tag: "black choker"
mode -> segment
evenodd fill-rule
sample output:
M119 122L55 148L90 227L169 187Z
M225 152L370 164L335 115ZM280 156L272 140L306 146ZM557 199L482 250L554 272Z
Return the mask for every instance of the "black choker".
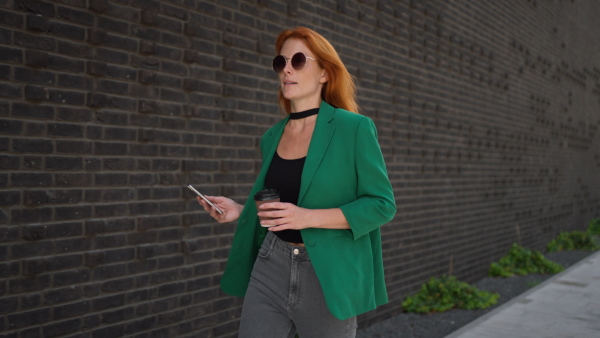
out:
M289 119L293 119L293 120L297 119L301 119L314 115L318 114L319 110L319 108L314 108L302 112L294 113L290 113L289 115Z

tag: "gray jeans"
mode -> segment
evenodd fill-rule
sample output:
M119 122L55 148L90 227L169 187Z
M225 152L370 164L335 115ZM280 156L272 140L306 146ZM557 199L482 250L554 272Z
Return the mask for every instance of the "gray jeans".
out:
M334 317L328 310L321 287L315 273L305 248L300 246L295 246L279 239L273 233L269 232L262 245L252 272L251 278L243 306L239 334L239 338L293 338L297 330L299 338L354 338L356 334L356 316L345 320L340 320Z

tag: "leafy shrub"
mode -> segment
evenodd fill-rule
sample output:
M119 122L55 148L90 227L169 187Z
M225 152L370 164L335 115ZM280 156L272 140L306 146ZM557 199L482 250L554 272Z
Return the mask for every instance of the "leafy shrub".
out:
M589 224L588 229L588 233L590 236L591 240L594 244L596 247L596 249L600 249L600 218L596 219L592 219Z
M565 250L585 250L594 251L600 249L600 219L592 219L589 224L587 232L580 231L562 232L553 240L548 244L547 249L549 252L553 252Z
M547 251L552 252L572 250L586 250L593 251L599 249L593 241L589 233L581 231L573 231L571 232L562 232L554 239L547 245Z
M534 251L521 247L515 243L512 246L508 254L500 259L499 262L492 263L488 274L493 277L499 276L502 277L509 277L515 275L524 275L532 273L545 274L552 274L557 273L563 270L563 267L558 264L548 260L538 251Z
M453 276L447 276L445 275L440 278L431 278L427 283L423 284L419 292L412 296L406 298L402 305L406 312L426 313L435 312L443 312L453 308L470 309L483 309L497 303L500 294L482 291L464 282L460 282Z
M589 224L588 229L588 233L591 235L600 235L600 218L596 218L598 219L592 219Z

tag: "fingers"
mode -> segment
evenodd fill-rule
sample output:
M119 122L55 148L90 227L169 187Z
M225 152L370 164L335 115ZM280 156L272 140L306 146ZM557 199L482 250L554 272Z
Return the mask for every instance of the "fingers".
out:
M267 227L273 227L280 226L284 224L286 224L285 220L281 218L273 218L275 219L261 220L260 223L261 225Z
M202 199L198 196L196 196L196 199L201 206L206 210L206 208L204 200Z
M225 221L225 214L221 215L211 206L208 203L198 196L196 198L199 203L204 209L205 211L209 212L210 216L212 217L220 223L226 222Z
M293 227L291 227L291 224L282 219L272 219L274 220L269 220L261 221L261 225L267 227L267 230L272 231L279 231L289 229L293 229Z
M268 231L272 231L275 232L289 229L283 225L279 225L281 226L272 226L267 228Z
M210 208L209 212L211 216L212 217L217 221L220 223L224 223L228 222L227 217L227 210L225 210L224 209L223 214L219 214L215 209L209 206L208 207Z
M212 208L209 204L200 197L198 195L196 198L199 203L205 210L206 211L210 212Z
M287 209L294 206L293 204L284 202L268 202L270 203L265 203L260 205L259 209L261 209L258 211L265 209Z
M259 211L257 215L264 218L269 218L270 220L261 221L261 224L270 226L275 225L279 225L294 218L293 213L288 209L271 209L269 210L265 210Z
M281 218L276 218L265 220L260 221L261 226L267 227L269 230L276 231L288 229L301 229L297 225L298 223L293 218L285 217L279 217Z

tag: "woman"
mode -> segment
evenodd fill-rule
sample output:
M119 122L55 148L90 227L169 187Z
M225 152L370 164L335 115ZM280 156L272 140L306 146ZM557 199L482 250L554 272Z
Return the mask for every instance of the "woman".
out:
M372 120L357 113L354 82L335 50L325 38L308 28L299 27L281 32L276 41L277 56L273 61L273 67L280 80L279 103L288 115L267 131L261 139L262 167L247 202L243 206L227 198L208 196L209 200L225 212L221 215L198 197L199 203L219 222L238 221L227 266L221 282L222 289L232 295L245 296L240 325L240 337L293 337L296 330L300 337L354 337L356 332L356 316L387 302L384 280L379 227L392 219L396 211L393 193ZM258 211L252 196L264 188L275 188L280 193L281 201L262 204ZM259 222L259 216L274 218Z

